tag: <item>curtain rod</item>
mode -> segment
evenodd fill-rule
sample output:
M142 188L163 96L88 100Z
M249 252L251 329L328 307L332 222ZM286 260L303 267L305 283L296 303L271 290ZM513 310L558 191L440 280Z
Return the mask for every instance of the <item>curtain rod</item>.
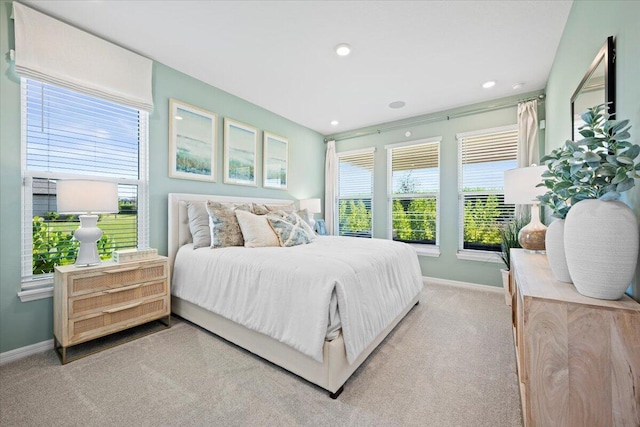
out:
M339 141L377 134L393 130L404 127L451 119L486 112L497 110L510 107L517 106L519 103L537 100L544 103L545 95L541 93L540 95L516 101L511 101L501 104L493 105L463 112L451 114L445 114L438 116L434 116L407 122L400 123L386 126L382 126L378 129L373 130L362 133L358 133L336 138L324 138L324 142L326 143L331 140Z

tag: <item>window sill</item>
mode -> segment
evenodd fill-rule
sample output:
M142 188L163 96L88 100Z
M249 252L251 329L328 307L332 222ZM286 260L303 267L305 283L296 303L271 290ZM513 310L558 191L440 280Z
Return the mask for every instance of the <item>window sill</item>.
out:
M502 261L499 256L498 252L481 251L467 250L459 250L456 255L458 260L466 260L479 262L502 263Z
M18 292L18 296L23 303L26 302L53 297L53 286L50 287L34 289L29 290L25 290Z
M410 244L416 251L419 256L435 257L439 257L440 255L440 251L439 246L432 245Z
M23 279L21 286L21 291L17 294L21 301L22 302L26 302L53 297L53 275L44 275L46 276L35 279Z

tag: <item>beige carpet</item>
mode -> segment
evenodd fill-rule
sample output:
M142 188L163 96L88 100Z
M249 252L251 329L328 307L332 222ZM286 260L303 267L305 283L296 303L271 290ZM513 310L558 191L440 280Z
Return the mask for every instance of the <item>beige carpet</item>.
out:
M259 358L184 321L176 321L171 328L62 366L51 350L0 367L0 426L100 426L104 425L141 426L420 426L521 426L522 422L509 311L501 294L453 287L430 285L423 292L420 303L354 374L337 400L331 400L325 391Z

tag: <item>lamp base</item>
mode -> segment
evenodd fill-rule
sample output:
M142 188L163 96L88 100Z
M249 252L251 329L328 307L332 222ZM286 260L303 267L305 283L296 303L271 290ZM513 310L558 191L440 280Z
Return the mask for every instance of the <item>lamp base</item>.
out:
M531 206L531 222L521 229L518 236L519 242L523 249L533 252L544 252L546 248L545 243L547 227L539 221L539 205L535 204Z
M529 251L536 252L544 252L546 249L545 244L546 232L546 228L539 230L533 229L525 230L526 227L520 230L519 237L519 242L522 248Z
M97 241L102 237L103 231L97 227L98 215L79 215L80 226L74 233L74 238L80 242L78 253L75 264L76 267L81 267L93 265L101 263L97 247Z

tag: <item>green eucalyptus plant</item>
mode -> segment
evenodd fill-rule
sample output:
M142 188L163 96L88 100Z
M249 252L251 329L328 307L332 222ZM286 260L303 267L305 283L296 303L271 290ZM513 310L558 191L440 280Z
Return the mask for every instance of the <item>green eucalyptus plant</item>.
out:
M576 142L568 140L561 146L542 158L541 162L546 164L548 168L542 175L543 182L537 186L545 186L548 191L538 198L543 206L550 208L553 216L564 219L572 205L582 200L589 199L611 200L619 198L620 194L634 187L635 179L639 177L640 163L637 159L640 152L640 146L630 143L629 120L610 120L605 108L605 103L588 109L581 117L585 124L579 128L579 133L585 138Z

